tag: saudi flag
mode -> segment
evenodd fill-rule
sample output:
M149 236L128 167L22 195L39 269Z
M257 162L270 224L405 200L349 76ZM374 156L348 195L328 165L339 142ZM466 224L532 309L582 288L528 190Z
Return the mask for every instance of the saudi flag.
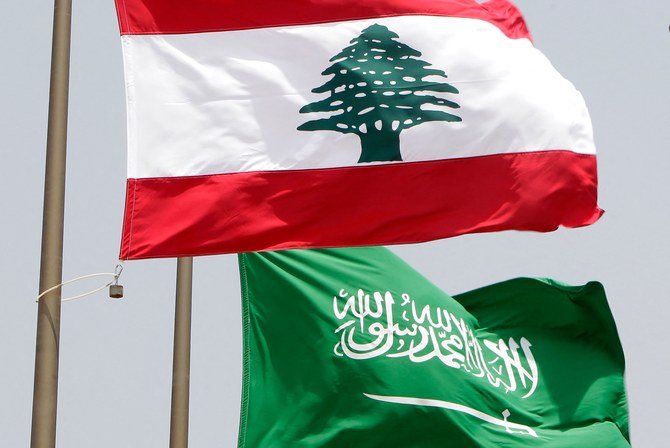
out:
M480 2L473 0L116 0L122 40L128 110L128 177L121 259L184 256L285 249L413 243L471 233L514 229L544 231L588 225L598 220L596 160L590 117L581 95L535 47L520 12L507 0Z
M594 281L582 286L569 286L547 279L518 278L450 297L385 248L351 248L239 254L243 296L244 340L244 378L239 446L251 448L274 447L525 447L560 448L629 447L626 394L624 388L624 356L602 285Z

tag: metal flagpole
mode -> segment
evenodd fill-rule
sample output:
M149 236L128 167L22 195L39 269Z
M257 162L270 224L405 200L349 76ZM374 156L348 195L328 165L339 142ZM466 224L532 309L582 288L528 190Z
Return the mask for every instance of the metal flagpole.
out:
M191 327L192 289L193 257L188 257L178 258L177 266L175 321L173 359L172 393L170 434L170 448L188 448L189 398Z
M72 0L55 0L52 42L51 69L46 156L42 241L39 289L42 292L62 282L62 268L67 130L71 21ZM41 297L38 307L31 439L31 448L54 448L56 440L57 399L61 302L61 289L57 288Z

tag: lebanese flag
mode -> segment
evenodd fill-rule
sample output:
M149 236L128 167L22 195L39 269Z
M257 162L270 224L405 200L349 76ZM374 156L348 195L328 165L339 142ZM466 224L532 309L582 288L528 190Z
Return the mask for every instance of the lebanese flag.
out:
M120 259L188 256L285 249L413 243L470 233L509 230L553 231L560 226L577 227L594 223L602 213L597 204L596 156L589 115L581 95L535 47L519 11L507 0L496 0L481 4L473 0L199 0L116 0L123 45L128 115L128 179Z

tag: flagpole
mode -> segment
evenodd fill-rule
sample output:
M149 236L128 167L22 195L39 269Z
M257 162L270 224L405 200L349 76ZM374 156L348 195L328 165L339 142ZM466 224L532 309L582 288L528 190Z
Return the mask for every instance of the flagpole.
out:
M170 448L188 448L189 400L190 360L191 332L192 290L193 257L188 257L178 258L177 265L176 294L175 317L173 359L172 391L170 437Z
M52 41L51 68L46 157L43 214L43 222L39 290L41 292L60 284L62 280L62 267L65 188L70 50L72 0L55 0ZM39 299L38 309L31 437L31 448L54 448L56 443L57 402L61 301L61 288L56 288Z

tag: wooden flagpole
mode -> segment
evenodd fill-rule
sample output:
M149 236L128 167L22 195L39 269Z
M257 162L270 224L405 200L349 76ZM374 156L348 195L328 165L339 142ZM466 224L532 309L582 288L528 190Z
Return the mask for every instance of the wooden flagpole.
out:
M68 0L55 0L52 42L51 69L46 156L41 259L39 289L40 293L62 283L63 230L64 226L65 180L68 111L69 75L72 1ZM61 302L61 289L57 288L42 297L39 301L38 309L34 385L31 438L31 448L54 448L56 440L57 400Z
M175 319L173 357L172 394L170 432L170 448L188 448L189 400L190 361L191 333L192 289L193 258L189 257L178 258L177 265Z

